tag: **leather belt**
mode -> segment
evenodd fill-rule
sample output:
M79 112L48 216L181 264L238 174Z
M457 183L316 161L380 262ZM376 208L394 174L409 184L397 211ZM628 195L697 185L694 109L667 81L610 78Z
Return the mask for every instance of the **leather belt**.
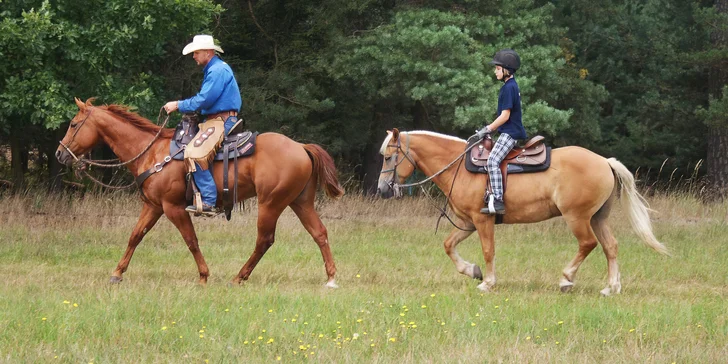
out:
M217 113L206 115L204 116L206 120L208 120L220 117L224 120L225 120L230 116L237 116L238 113L235 111L225 111Z

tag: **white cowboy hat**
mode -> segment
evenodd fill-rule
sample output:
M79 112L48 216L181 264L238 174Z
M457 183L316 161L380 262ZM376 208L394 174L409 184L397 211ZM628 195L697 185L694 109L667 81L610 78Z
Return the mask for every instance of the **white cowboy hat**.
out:
M213 49L221 53L225 53L219 45L215 45L213 37L209 35L195 35L192 42L185 46L182 52L183 56L198 50L202 50Z

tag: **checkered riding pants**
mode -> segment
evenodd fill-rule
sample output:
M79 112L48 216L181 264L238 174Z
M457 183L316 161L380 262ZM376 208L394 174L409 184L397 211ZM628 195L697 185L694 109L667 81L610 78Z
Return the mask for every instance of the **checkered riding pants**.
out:
M509 134L501 134L493 147L493 148L488 158L486 167L490 180L490 189L495 199L503 201L503 180L501 171L499 167L501 163L509 152L511 151L516 144L516 142Z

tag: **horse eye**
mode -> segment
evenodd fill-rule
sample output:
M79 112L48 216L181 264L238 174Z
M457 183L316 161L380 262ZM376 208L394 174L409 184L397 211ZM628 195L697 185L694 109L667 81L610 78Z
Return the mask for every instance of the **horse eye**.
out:
M75 129L77 125L77 123L72 123L71 122L70 127Z
M385 156L385 160L387 161L391 160L391 156L392 158L391 154L390 156Z

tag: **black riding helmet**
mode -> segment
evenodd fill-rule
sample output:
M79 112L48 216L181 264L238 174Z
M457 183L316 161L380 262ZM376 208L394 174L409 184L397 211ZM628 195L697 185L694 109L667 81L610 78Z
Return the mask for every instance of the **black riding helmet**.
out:
M496 53L493 59L490 64L494 65L498 65L508 70L512 75L520 66L520 58L517 52L511 49L502 49Z

